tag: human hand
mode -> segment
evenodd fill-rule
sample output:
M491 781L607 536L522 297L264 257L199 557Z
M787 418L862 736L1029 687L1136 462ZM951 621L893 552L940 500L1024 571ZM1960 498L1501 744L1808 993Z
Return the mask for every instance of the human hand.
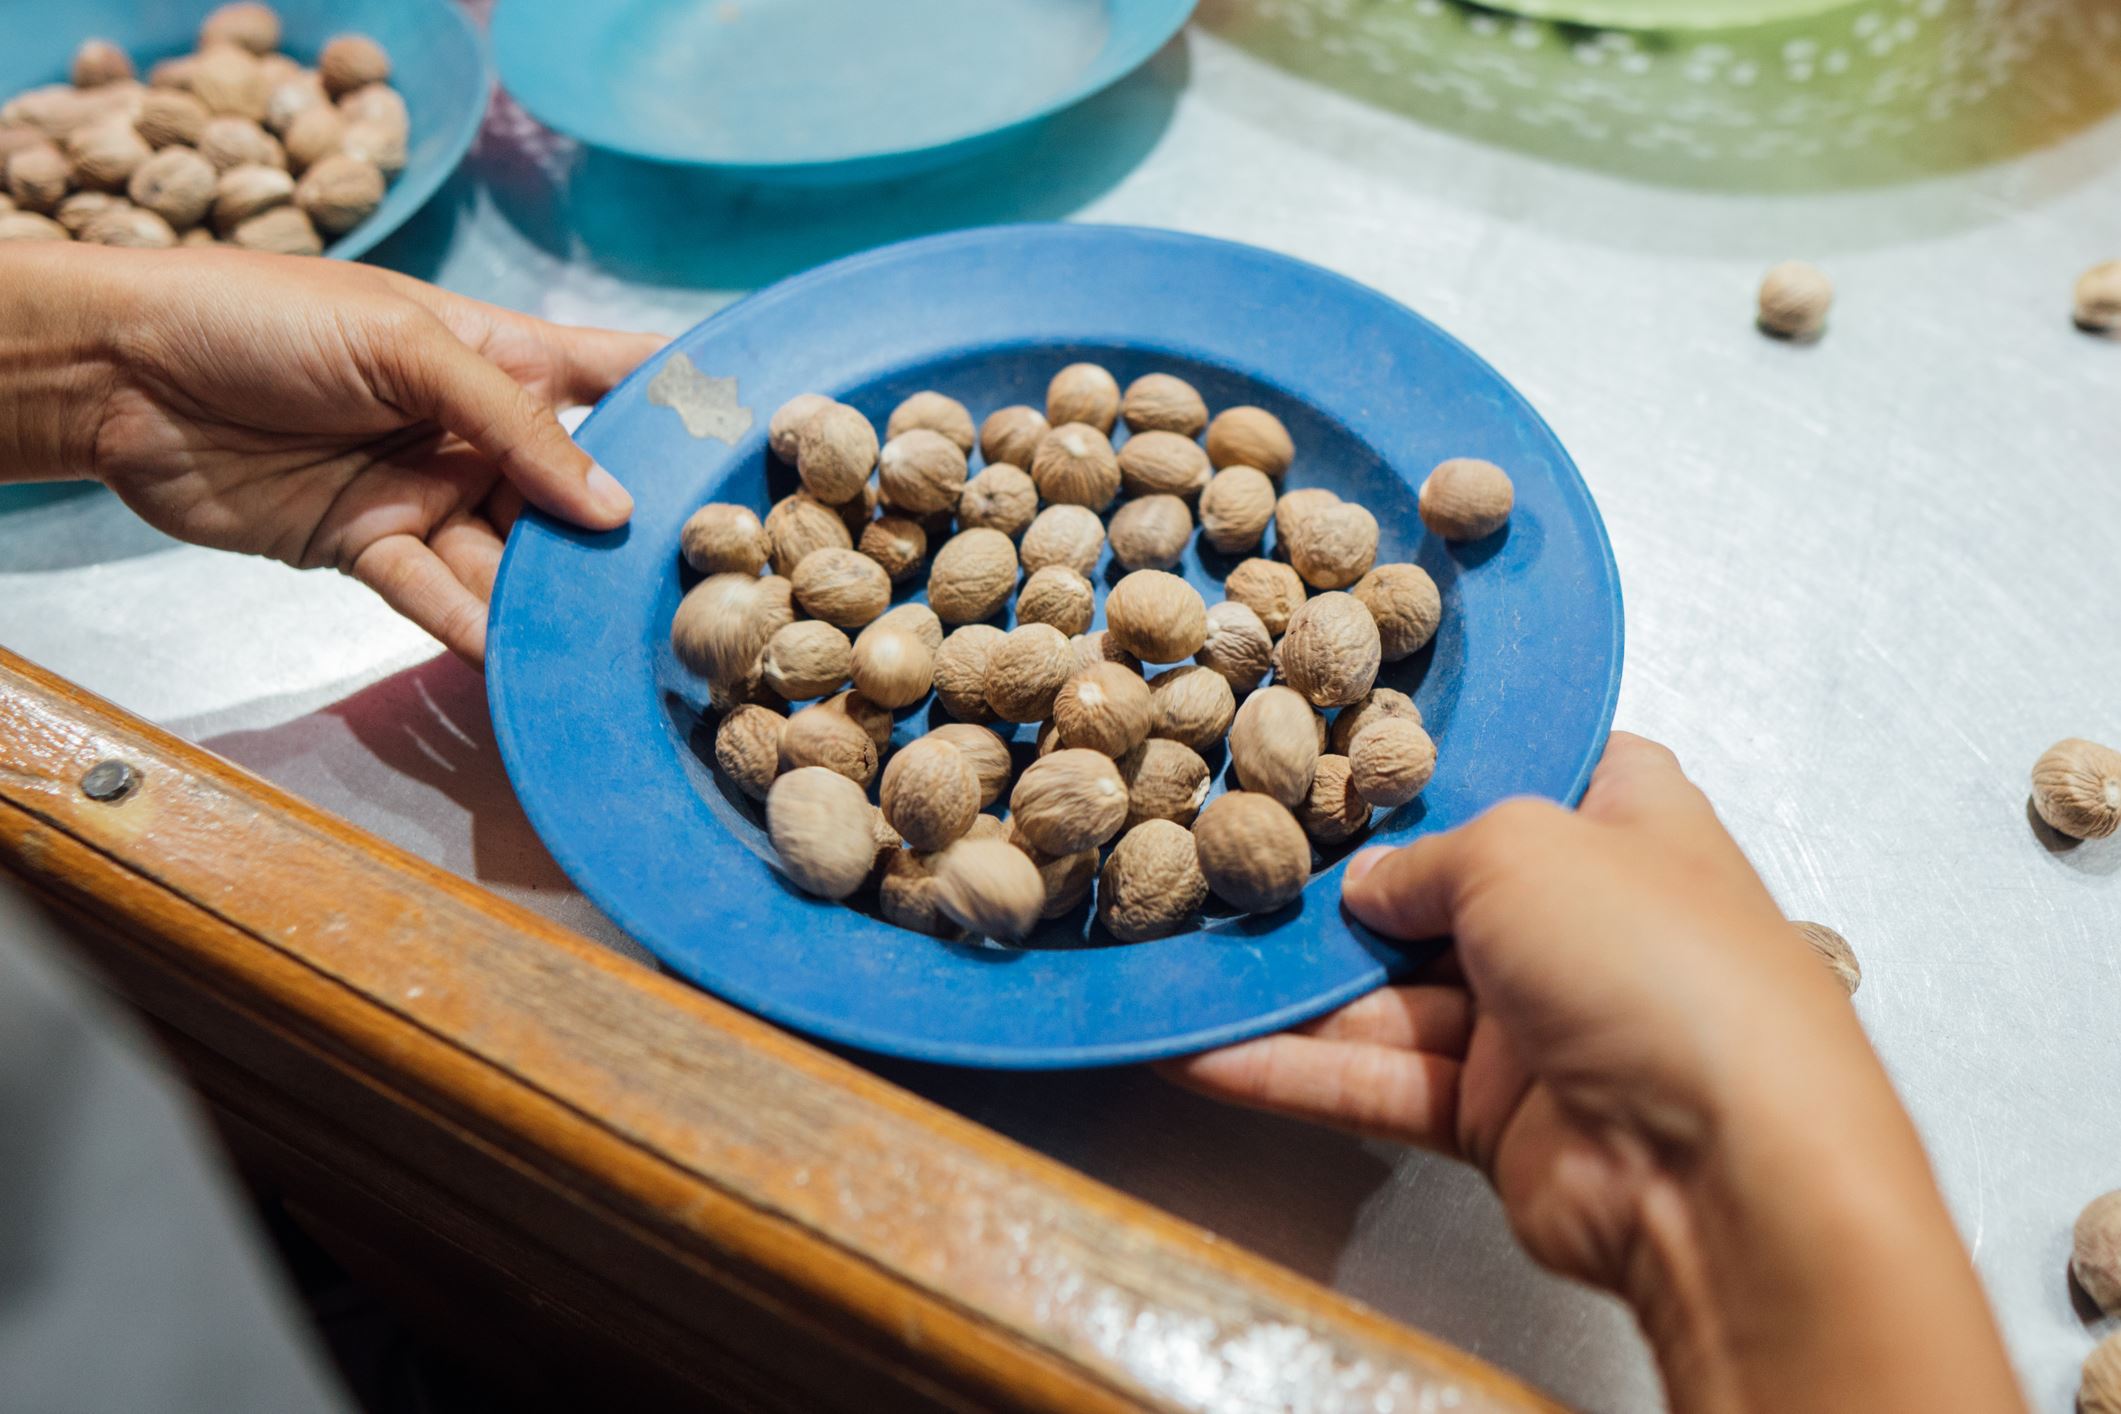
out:
M1616 733L1577 813L1538 801L1509 801L1464 828L1351 860L1343 900L1353 916L1395 939L1451 936L1455 946L1435 980L1380 990L1306 1027L1167 1064L1167 1075L1219 1098L1429 1147L1476 1164L1493 1180L1517 1236L1542 1264L1623 1295L1644 1321L1677 1408L2020 1408L1996 1335L1913 1133L1839 988L1788 924L1708 804L1662 746Z
M302 568L331 565L373 587L386 601L473 664L483 661L486 609L506 534L525 501L594 530L623 524L632 500L572 442L555 418L560 407L594 401L663 343L655 336L566 328L473 301L384 270L342 262L219 251L64 251L47 256L75 320L95 353L86 466L152 525L189 542L272 557Z

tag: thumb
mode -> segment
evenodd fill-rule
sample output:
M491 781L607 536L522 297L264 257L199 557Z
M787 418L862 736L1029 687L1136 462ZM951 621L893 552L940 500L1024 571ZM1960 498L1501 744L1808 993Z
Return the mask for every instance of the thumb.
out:
M572 441L553 413L509 375L456 338L440 320L431 320L397 352L402 411L457 435L492 464L535 506L590 529L612 529L624 523L632 513L633 500L618 482Z

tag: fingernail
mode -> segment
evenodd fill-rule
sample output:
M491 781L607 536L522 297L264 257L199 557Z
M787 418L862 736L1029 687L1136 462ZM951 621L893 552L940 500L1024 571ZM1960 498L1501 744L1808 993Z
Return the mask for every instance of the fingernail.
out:
M585 482L586 488L592 500L600 510L614 519L623 520L631 515L634 505L632 497L614 477L600 465L592 463Z
M1360 851L1349 859L1344 883L1351 885L1360 881L1383 857L1392 852L1390 846L1373 846Z

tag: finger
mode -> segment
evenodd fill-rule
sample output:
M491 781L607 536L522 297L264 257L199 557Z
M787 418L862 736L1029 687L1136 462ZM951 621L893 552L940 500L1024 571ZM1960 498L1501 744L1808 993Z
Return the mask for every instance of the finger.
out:
M1591 779L1580 809L1589 818L1633 822L1684 822L1691 827L1698 812L1707 808L1705 798L1685 775L1675 754L1664 745L1624 731L1610 735L1605 751Z
M1159 1071L1178 1083L1220 1100L1375 1137L1384 1137L1454 1154L1460 1065L1451 1059L1419 1052L1284 1033L1162 1064Z
M457 339L438 319L424 323L424 332L391 347L395 377L382 380L400 393L402 411L455 433L493 464L532 503L558 516L596 530L620 526L631 513L632 501L623 488L568 437L554 413L506 373Z
M473 515L460 514L447 520L428 539L429 546L462 585L483 603L490 602L503 551L501 538L490 524Z
M564 405L594 404L668 341L661 336L602 329L548 325L545 330L554 355L554 396Z
M1299 1033L1324 1040L1362 1043L1462 1059L1473 1026L1471 997L1462 989L1427 986L1396 986L1379 989L1334 1012L1296 1028Z
M428 545L411 534L395 534L376 539L357 556L351 568L353 576L377 592L390 607L438 639L461 658L475 666L483 665L486 627L486 603L470 591Z
M1343 888L1343 904L1356 919L1392 939L1417 940L1448 936L1454 932L1454 918L1466 899L1482 887L1536 868L1557 844L1561 833L1577 826L1570 812L1542 798L1518 797L1501 802L1467 825L1445 833L1421 837L1404 847L1365 849L1348 862Z

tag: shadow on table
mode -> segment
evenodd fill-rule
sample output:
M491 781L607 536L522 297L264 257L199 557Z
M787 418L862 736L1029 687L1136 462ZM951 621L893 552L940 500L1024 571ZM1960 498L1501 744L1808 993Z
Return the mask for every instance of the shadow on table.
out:
M312 802L421 856L639 961L650 961L645 951L576 891L543 846L520 807L499 760L480 675L446 653L375 684L326 709L268 729L233 732L206 740L204 746Z
M105 488L87 481L0 487L0 573L46 573L126 560L173 547L179 543L145 523Z
M1126 81L994 149L937 171L887 182L815 188L750 184L685 166L647 162L560 139L532 122L500 95L474 163L496 206L525 238L562 259L583 259L617 277L659 284L744 291L849 253L922 234L985 224L1059 219L1071 214L1120 182L1159 141L1188 77L1187 43L1182 35Z

